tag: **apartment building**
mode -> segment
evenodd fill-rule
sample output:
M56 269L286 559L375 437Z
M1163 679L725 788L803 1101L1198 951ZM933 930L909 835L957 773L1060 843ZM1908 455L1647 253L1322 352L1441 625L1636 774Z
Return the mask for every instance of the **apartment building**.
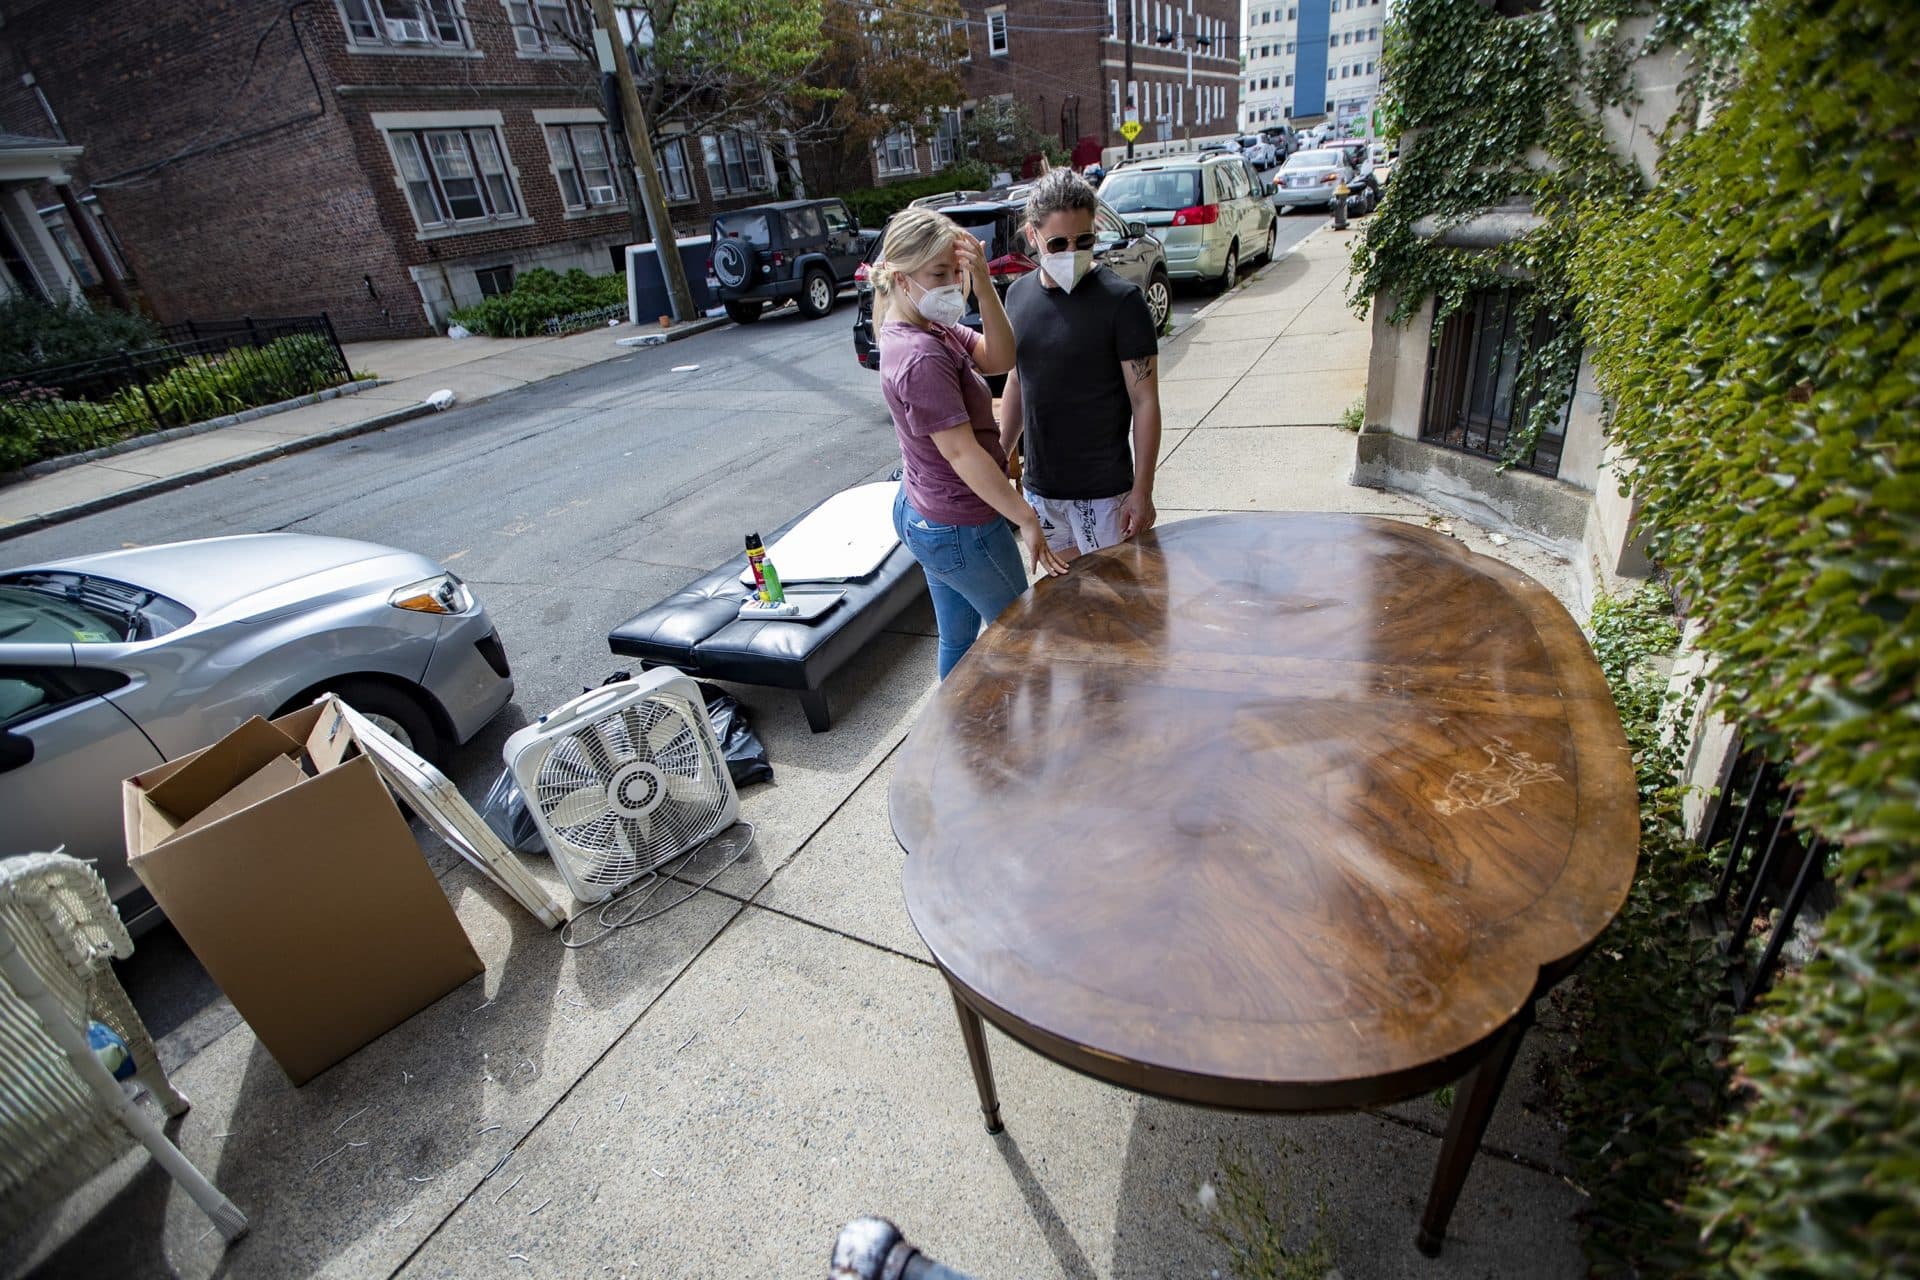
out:
M983 5L968 0L963 11L969 51L962 64L968 104L944 116L933 142L916 147L906 135L885 140L877 169L883 178L935 171L953 158L962 121L975 103L992 98L1011 98L1025 105L1039 130L1057 137L1079 165L1097 158L1102 147L1121 145L1120 128L1130 110L1138 110L1143 142L1224 136L1234 132L1239 106L1237 0L1106 0L1103 10L1095 0L1013 0ZM1131 79L1126 71L1130 19L1133 48Z
M1326 120L1343 125L1369 117L1378 98L1383 30L1388 6L1383 0L1248 0L1240 124L1247 129L1296 120L1306 125Z
M72 175L104 211L149 303L162 320L327 311L344 338L415 336L443 329L449 310L510 289L515 275L532 267L609 273L634 235L626 194L632 182L603 106L583 0L226 0L219 4L158 0L136 6L79 0L64 5L0 3L0 40L34 77L71 144L84 148ZM791 149L773 139L732 131L671 138L657 150L676 227L702 231L714 210L765 200L792 171Z

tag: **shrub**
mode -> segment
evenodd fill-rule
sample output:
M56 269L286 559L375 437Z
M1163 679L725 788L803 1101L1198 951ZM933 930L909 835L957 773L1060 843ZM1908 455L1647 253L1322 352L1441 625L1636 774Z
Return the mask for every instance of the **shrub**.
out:
M562 275L541 267L519 273L510 292L452 312L449 320L476 333L497 337L525 337L544 333L546 321L578 312L597 310L625 303L628 285L623 275L593 276L575 267Z
M18 296L0 301L0 379L40 366L65 364L109 356L123 349L140 349L160 340L156 327L145 316L114 310L94 310L71 299L52 304Z
M120 390L101 402L63 399L56 390L35 385L21 378L0 383L0 471L16 470L32 462L101 447L169 426L184 425L322 390L339 382L337 359L331 341L319 334L300 334L278 339L261 348L242 347L214 356L190 356L145 387Z

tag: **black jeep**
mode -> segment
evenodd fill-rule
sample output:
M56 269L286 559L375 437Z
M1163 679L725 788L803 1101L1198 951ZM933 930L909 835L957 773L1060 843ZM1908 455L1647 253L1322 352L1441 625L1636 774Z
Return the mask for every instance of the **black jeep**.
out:
M865 239L846 205L838 199L784 201L721 213L713 218L707 285L735 322L743 324L758 320L767 302L795 299L803 317L817 318L830 314L840 289L851 284L865 254Z

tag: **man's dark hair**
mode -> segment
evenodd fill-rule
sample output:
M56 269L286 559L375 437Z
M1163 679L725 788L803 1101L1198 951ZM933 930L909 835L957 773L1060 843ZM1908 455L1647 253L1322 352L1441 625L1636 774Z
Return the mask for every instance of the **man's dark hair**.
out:
M1028 225L1037 227L1055 213L1084 210L1090 212L1097 210L1097 198L1093 188L1081 175L1069 168L1052 169L1037 180L1028 197L1025 216Z

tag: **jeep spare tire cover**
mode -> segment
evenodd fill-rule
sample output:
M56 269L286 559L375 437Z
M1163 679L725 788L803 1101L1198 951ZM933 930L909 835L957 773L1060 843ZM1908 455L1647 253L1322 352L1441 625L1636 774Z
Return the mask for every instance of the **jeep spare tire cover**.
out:
M737 240L727 239L719 242L714 251L714 265L715 275L724 286L739 287L748 282L752 264L753 252L750 246L744 245Z

